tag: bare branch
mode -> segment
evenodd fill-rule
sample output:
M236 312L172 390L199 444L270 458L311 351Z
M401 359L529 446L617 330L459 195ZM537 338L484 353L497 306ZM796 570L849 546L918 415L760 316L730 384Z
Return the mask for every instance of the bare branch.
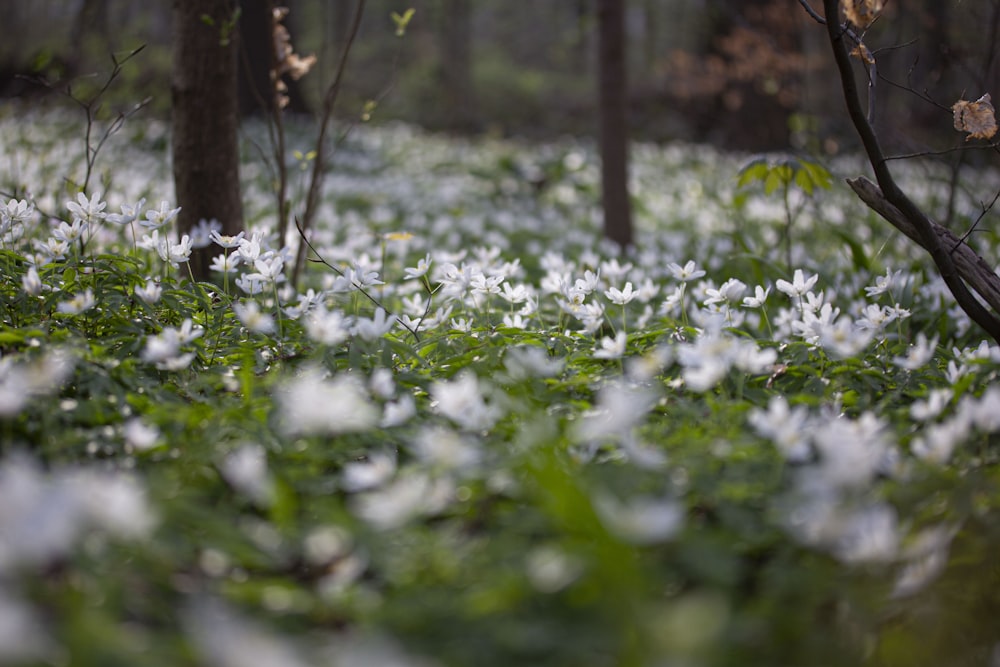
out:
M915 228L920 245L929 252L942 278L963 311L996 341L1000 343L1000 320L977 300L968 289L957 269L951 253L947 250L934 230L934 225L922 210L904 194L897 184L890 170L874 129L862 107L843 28L830 20L827 24L827 32L841 81L843 95L850 117L861 140L885 200L899 210L903 217ZM825 14L835 17L839 7L838 0L824 0Z
M817 22L822 25L826 25L826 19L821 16L815 11L807 0L799 0L799 2L810 16Z
M932 229L941 246L953 248L951 253L959 276L964 280L995 310L1000 311L1000 278L986 262L971 248L948 229L932 222ZM863 202L901 232L926 250L930 250L924 244L922 238L915 225L896 207L888 201L876 184L863 177L848 179L847 183Z
M306 207L301 224L297 220L296 225L303 239L310 229L318 207L326 160L325 141L329 125L340 90L348 59L359 30L365 6L365 0L358 0L348 37L343 49L335 76L325 94L320 128L315 149L316 153L312 167L311 179L306 201ZM300 244L293 270L292 285L297 284L305 255L305 246Z
M958 244L964 244L967 240L976 230L982 220L995 205L1000 197L1000 191L997 191L992 200L989 204L982 204L982 210L979 215L967 231L959 240L955 247L952 248L952 252L956 248Z

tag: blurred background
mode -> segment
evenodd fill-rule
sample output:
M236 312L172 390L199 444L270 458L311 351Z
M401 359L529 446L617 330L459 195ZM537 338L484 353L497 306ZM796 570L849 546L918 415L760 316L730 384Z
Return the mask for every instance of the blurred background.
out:
M533 138L595 134L596 23L595 0L369 0L336 113L347 118L360 118L368 107L374 123L401 119L435 131ZM796 0L627 0L630 124L634 140L705 142L735 150L798 149L830 154L855 147L831 65L823 28L810 18ZM168 117L170 103L171 3L142 0L37 0L0 3L5 38L0 45L0 100L20 99L35 104L65 104L67 82L79 93L104 81L113 53L123 54L144 44L146 48L128 64L108 96L109 105L125 105L152 97L147 113ZM879 53L878 126L890 151L919 151L953 144L962 137L951 130L950 105L959 98L974 99L996 88L1000 0L889 0L884 16L870 30L865 42ZM316 113L346 39L355 0L288 0L288 25L297 53L317 55L319 64L292 90L292 112ZM397 38L391 14L416 9L405 36ZM242 47L248 54L268 48L266 40L243 39ZM244 22L264 3L242 0ZM252 114L256 107L248 97L242 108Z

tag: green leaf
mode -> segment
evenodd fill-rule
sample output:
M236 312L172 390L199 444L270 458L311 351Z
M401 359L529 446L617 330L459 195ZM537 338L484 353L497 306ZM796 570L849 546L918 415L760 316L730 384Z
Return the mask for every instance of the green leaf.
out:
M404 36L408 26L415 13L415 8L409 8L401 15L396 12L391 12L391 17L396 27L395 35L398 37Z
M834 228L832 230L835 235L849 247L854 268L858 270L870 271L871 267L871 263L865 252L862 244L855 235L844 230Z

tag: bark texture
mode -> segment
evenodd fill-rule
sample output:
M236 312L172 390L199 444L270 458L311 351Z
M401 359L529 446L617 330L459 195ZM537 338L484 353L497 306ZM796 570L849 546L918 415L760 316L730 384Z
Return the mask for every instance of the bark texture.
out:
M626 63L625 40L625 0L598 0L599 47L598 78L599 100L600 149L602 162L602 200L604 216L604 234L623 248L633 243L631 211L628 188L628 152Z
M232 0L174 0L174 52L172 78L173 167L177 204L183 208L178 217L179 232L188 233L202 219L215 219L222 223L223 234L234 235L243 229L242 208L240 195L238 138L239 110L237 90L238 56L238 32L233 23L237 4ZM193 252L190 260L192 272L197 280L209 280L209 266L213 252L210 247Z

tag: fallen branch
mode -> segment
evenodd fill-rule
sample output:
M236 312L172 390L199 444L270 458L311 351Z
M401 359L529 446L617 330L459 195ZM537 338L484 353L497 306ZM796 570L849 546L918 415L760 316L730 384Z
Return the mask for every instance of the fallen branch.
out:
M941 247L953 249L951 255L959 277L963 280L996 311L1000 312L1000 277L974 250L948 229L931 221L931 228L938 240ZM898 208L888 201L878 186L864 177L853 179L847 179L847 183L862 201L906 236L928 251L917 228Z

